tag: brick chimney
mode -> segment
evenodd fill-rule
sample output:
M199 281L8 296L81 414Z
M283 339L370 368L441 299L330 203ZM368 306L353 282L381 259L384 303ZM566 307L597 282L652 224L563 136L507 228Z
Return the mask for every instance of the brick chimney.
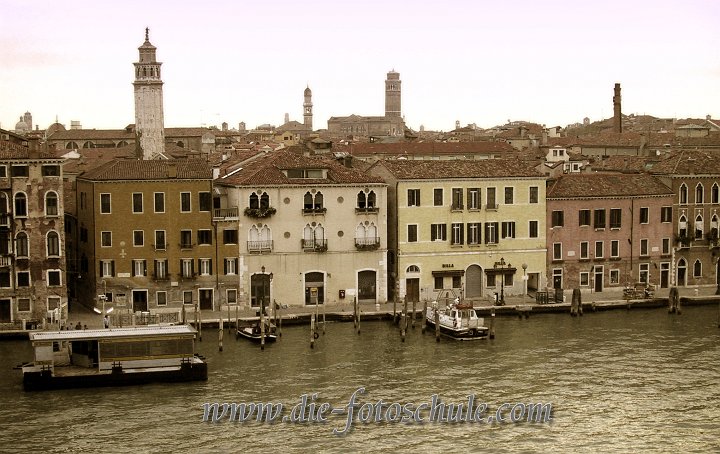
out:
M621 104L621 89L619 83L615 83L614 89L613 104L614 113L613 122L613 131L617 133L622 133L622 127Z

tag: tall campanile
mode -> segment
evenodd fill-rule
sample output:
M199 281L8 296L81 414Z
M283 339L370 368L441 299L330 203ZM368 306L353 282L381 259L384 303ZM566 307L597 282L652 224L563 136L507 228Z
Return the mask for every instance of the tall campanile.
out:
M304 124L305 128L309 131L313 131L312 125L313 119L312 106L313 108L312 99L312 94L311 90L308 85L304 91L304 101L303 105L304 119Z
M138 157L145 159L155 159L164 153L164 129L163 96L161 74L161 63L156 61L156 47L149 42L149 29L146 27L145 41L139 48L139 61L134 63L135 69L134 93L135 103L136 144L138 145Z
M398 73L393 70L387 73L387 78L385 82L385 118L394 117L401 117L401 82L399 73Z

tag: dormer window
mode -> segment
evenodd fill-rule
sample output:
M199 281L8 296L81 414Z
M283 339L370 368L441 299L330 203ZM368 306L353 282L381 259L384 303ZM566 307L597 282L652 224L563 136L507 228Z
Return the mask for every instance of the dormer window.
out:
M286 172L287 177L290 178L316 179L320 179L325 178L325 169L288 169Z

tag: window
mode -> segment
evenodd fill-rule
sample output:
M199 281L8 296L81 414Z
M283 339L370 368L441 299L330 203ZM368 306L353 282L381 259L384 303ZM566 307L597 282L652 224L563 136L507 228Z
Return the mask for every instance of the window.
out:
M487 287L489 288L494 287L497 285L496 280L496 274L494 273L489 273L491 274L487 274Z
M703 217L699 214L695 219L695 239L702 239L703 237L704 226Z
M167 292L165 291L157 291L156 294L156 302L157 306L166 306L167 304Z
M712 204L716 204L720 203L720 189L717 183L714 183L711 189L711 202Z
M183 304L189 305L193 305L192 291L183 291Z
M515 238L515 222L511 221L506 221L501 223L501 238Z
M462 285L461 276L452 276L452 288L456 289L461 288Z
M198 245L208 245L212 244L212 231L208 229L202 229L197 231L198 239Z
M198 265L200 275L211 275L212 273L212 259L206 258L200 258L202 259L198 259Z
M114 264L114 260L101 260L100 263L100 268L101 276L104 277L113 277L115 273Z
M688 189L684 182L680 185L679 192L679 204L684 205L688 203Z
M431 224L431 241L446 241L447 237L446 236L447 232L446 231L446 224Z
M28 298L18 298L17 301L17 310L20 312L28 312L31 310L30 299Z
M444 278L441 276L435 276L434 281L434 289L436 290L440 290L444 288Z
M29 257L29 250L28 235L24 232L19 232L16 237L16 257Z
M646 283L646 285L649 281L649 264L647 263L643 263L639 264L639 282Z
M237 273L238 262L238 258L235 258L231 257L229 258L225 258L224 265L224 274L227 275L236 275Z
M49 231L46 237L47 247L47 257L60 257L60 245L59 234L54 231Z
M589 272L580 272L579 279L579 285L582 286L589 286Z
M498 222L485 222L485 244L498 244Z
M621 228L621 224L622 210L620 209L610 209L610 228L613 229L619 229Z
M536 186L533 186L529 187L529 203L531 204L535 204L539 203L539 188Z
M553 260L556 261L562 260L562 243L553 243Z
M199 202L199 211L203 212L207 212L211 211L212 205L212 200L210 192L198 192Z
M680 237L687 237L687 220L685 216L681 215L679 219L678 226L678 232Z
M167 259L154 259L154 279L159 280L164 280L168 278L168 263Z
M420 206L420 189L408 189L408 197L407 206Z
M665 223L669 223L672 222L672 209L671 205L666 207L661 207L661 222Z
M564 211L560 210L553 210L551 216L551 227L563 227L564 225Z
M589 242L585 241L584 241L580 243L580 259L589 259Z
M14 203L15 207L14 211L14 215L19 217L23 217L27 216L28 211L27 210L27 196L23 193L17 193L14 198Z
M486 189L487 210L488 209L497 209L496 198L496 188L492 187L490 187Z
M513 204L514 202L514 188L512 187L505 187L504 190L504 203L507 204Z
M191 212L191 193L189 192L181 192L180 194L181 208L181 212L182 212L186 213Z
M614 258L618 258L620 255L619 248L619 244L620 244L619 240L611 240L611 257Z
M142 259L134 259L133 262L133 276L138 277L143 277L147 275L147 271L146 260Z
M133 213L142 213L143 211L143 194L141 193L133 193L132 196L132 209Z
M594 228L599 229L604 229L606 226L606 213L605 209L596 209L594 212Z
M11 168L11 176L14 177L28 177L29 175L29 167L26 165L13 165Z
M58 198L57 193L53 192L47 192L45 198L45 216L58 216Z
M61 271L59 270L47 270L47 285L50 286L61 286Z
M54 165L43 165L42 168L42 176L47 177L59 177L60 175L60 166Z
M133 233L133 246L137 247L141 247L144 246L144 231L140 230L134 230Z
M589 226L591 222L591 211L587 209L582 209L584 210L579 210L579 226Z
M670 254L670 238L663 238L662 241L662 253L663 255L667 255Z
M461 210L464 208L463 201L463 192L462 188L453 188L452 191L452 209L457 210Z
M2 269L1 271L0 269L0 288L10 288L11 286L10 272L6 269Z
M604 257L604 242L602 241L596 241L595 244L595 259L599 259Z
M233 305L237 304L237 290L235 289L227 289L227 294L226 292L227 298L227 304Z
M615 285L619 284L620 279L619 278L619 270L617 269L612 269L609 274L610 284L614 284Z
M648 240L649 239L641 239L640 242L640 256L649 256Z
M434 206L442 206L444 205L443 200L443 189L441 188L435 188L433 192L433 196Z
M645 224L649 223L649 208L645 207L641 207L639 213L640 216L639 221L641 224Z
M704 187L701 182L696 185L695 192L695 202L696 204L700 204L704 203Z
M6 178L7 176L7 167L4 165L0 165L0 178Z
M418 240L418 226L415 224L410 224L408 225L407 226L407 242L417 242Z
M28 271L18 271L17 274L17 287L30 287L30 272Z
M104 194L100 194L100 210L101 214L110 214L111 212L111 194L107 193L102 193Z
M467 223L467 240L468 244L476 245L481 243L481 223Z
M460 245L464 244L464 225L461 223L453 223L451 227L452 227L452 233L451 244L456 245Z
M194 263L192 259L181 259L181 274L183 278L190 278L194 277Z
M467 190L468 194L467 193L468 205L468 209L472 210L476 210L481 208L480 188L471 188Z
M165 194L162 192L158 192L154 193L154 212L157 213L164 213L165 211Z
M238 231L235 229L225 229L227 230L223 230L223 243L226 244L237 244L238 240Z
M101 234L101 247L111 247L112 245L112 232L108 231L102 231Z
M702 264L699 259L696 259L693 266L693 277L696 278L701 278L702 276Z
M534 220L530 220L532 221L529 221L529 237L532 238L538 238L538 231L539 233L538 226L538 221Z
M157 230L153 233L155 234L155 241L154 248L157 250L165 250L167 246L166 241L166 234L165 230Z
M187 249L192 248L192 231L190 230L181 230L180 235L180 247L184 249Z
M59 297L48 297L47 300L47 306L48 310L53 310L60 307L61 303L61 298Z

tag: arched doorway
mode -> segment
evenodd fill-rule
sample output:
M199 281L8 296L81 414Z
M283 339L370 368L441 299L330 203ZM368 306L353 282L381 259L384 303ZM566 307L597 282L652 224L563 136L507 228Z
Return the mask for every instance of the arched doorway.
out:
M367 270L358 272L358 302L370 302L374 303L376 300L376 272L373 270Z
M482 291L483 273L482 268L478 265L473 264L469 266L466 271L466 277L465 298L478 298L482 297Z
M678 261L677 268L677 283L676 281L677 286L686 286L687 278L687 263L683 257Z
M320 272L309 272L305 274L305 305L314 305L316 301L315 300L317 297L317 304L324 304L324 274Z

